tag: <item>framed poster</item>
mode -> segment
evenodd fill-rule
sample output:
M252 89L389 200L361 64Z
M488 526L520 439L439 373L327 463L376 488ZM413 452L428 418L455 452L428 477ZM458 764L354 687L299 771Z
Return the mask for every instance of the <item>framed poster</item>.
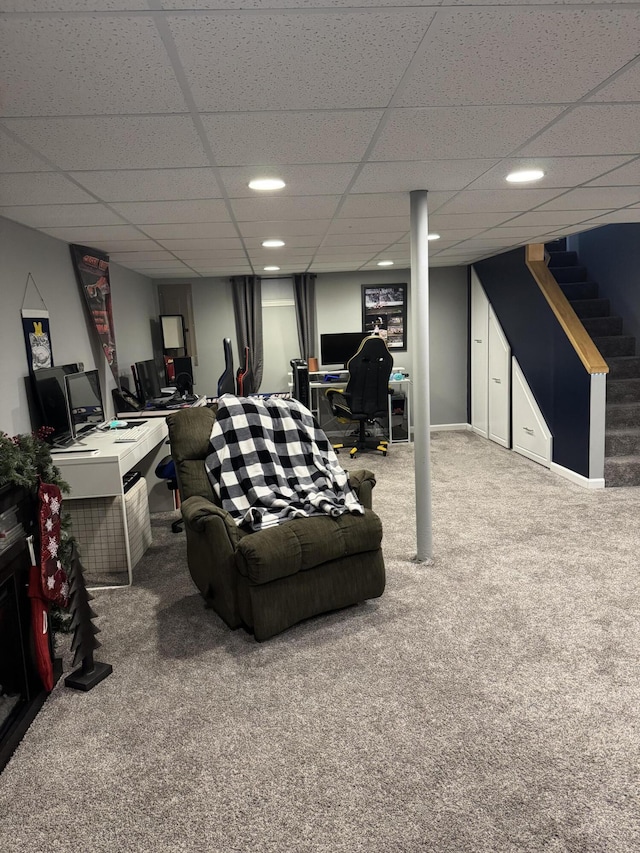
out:
M22 309L22 323L29 367L29 371L33 372L41 368L48 368L53 366L53 359L50 334L49 315L46 310L38 310Z
M377 286L362 285L363 332L378 334L385 339L390 351L402 351L407 349L406 322L406 283Z

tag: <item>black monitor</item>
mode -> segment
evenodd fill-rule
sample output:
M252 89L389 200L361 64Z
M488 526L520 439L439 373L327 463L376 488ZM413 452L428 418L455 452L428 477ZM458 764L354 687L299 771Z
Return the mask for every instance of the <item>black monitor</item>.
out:
M37 407L40 422L38 426L50 427L53 431L47 439L51 443L60 444L70 441L72 437L67 405L64 377L69 374L78 372L78 364L66 364L64 365L38 369L31 374L32 387Z
M346 363L357 351L362 340L368 336L366 332L345 332L341 333L322 334L320 337L321 353L321 362L323 367L337 366L346 367Z
M137 377L138 393L144 403L152 399L158 398L162 395L160 381L158 374L158 369L154 359L147 360L135 363L136 375Z
M84 372L66 375L65 382L72 435L74 439L94 430L105 421L104 407L100 387L98 370L92 370Z

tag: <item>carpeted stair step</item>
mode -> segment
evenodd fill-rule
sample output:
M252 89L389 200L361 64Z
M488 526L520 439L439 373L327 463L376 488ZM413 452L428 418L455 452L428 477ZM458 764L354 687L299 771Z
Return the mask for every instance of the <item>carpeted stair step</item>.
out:
M606 397L607 403L640 402L640 377L635 378L617 379L608 379L606 386Z
M605 431L621 429L640 429L640 403L612 403L606 405L606 412Z
M566 251L566 237L561 237L546 243L545 244L545 249L550 253L561 251Z
M606 430L605 435L605 457L640 455L640 429L629 428L623 429Z
M578 317L582 319L585 318L596 317L600 318L610 316L610 303L608 299L603 298L601 299L577 299L571 301L571 305Z
M560 288L570 302L577 300L597 299L599 295L599 287L597 282L592 281L579 282L560 284Z
M640 486L640 456L618 456L606 458L604 466L605 487L611 487Z
M580 265L574 265L576 266L560 267L553 267L553 275L558 283L570 283L583 281L587 280L587 268Z
M601 354L606 359L612 356L627 356L635 355L635 336L614 335L612 336L598 336L592 337L593 342L596 346Z
M626 378L631 378L640 377L640 356L634 356L610 357L606 359L609 368L608 381Z
M578 257L576 251L559 251L550 253L549 268L565 267L570 266L574 266L578 264Z
M604 317L599 317L583 318L582 324L591 337L622 336L623 322L622 317L614 316Z

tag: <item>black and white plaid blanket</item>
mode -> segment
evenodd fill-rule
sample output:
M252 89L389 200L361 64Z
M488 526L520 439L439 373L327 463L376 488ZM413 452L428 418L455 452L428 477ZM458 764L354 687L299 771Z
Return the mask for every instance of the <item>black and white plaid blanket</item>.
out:
M363 515L364 509L349 486L346 472L342 469L326 436L318 426L310 411L297 401L272 397L264 399L238 397L226 394L219 399L216 419L210 439L212 451L204 462L213 488L223 508L230 513L238 525L247 524L254 530L264 529L292 518L321 514L337 516L347 512Z

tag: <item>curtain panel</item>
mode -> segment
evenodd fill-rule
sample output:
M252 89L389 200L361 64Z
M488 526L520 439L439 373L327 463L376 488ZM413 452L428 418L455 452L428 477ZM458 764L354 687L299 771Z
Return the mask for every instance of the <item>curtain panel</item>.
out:
M231 278L232 291L239 359L240 364L244 364L244 348L248 346L253 378L252 391L257 392L260 387L263 371L263 338L261 284L261 276L237 276Z
M316 274L294 274L293 279L293 286L298 338L300 347L301 357L308 362L308 358L315 355L316 339L316 311L315 290Z

